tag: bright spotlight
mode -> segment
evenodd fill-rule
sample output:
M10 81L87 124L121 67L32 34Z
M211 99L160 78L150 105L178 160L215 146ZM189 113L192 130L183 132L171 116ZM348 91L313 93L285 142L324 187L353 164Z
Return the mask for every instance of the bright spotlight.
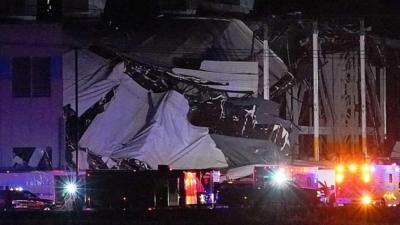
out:
M371 204L372 200L370 196L366 195L365 195L361 198L361 202L363 205L367 205Z
M76 194L77 190L77 185L74 183L67 183L65 186L65 190L68 194L72 195Z
M288 178L284 172L285 171L279 170L275 172L272 177L273 181L278 185L282 185L286 183L288 180Z

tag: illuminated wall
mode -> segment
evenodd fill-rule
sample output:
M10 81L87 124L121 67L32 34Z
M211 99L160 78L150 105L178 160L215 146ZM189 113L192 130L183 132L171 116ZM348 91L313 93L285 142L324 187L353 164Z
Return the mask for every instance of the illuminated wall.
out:
M0 168L37 167L41 162L43 156L50 158L51 168L60 168L60 154L63 150L63 122L62 99L62 61L60 48L62 41L62 30L60 25L30 22L26 23L0 24L0 145ZM41 165L42 170L50 165Z

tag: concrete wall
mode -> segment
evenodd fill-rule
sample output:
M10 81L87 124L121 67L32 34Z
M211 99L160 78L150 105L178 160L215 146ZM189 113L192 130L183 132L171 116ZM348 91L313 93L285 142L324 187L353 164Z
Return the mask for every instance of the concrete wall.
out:
M62 41L62 29L60 25L52 24L24 23L17 23L13 24L6 24L0 25L0 136L0 167L12 167L13 147L51 147L52 151L52 162L53 168L59 168L61 164L60 159L60 152L64 151L63 142L64 137L63 128L62 93L62 60L60 48ZM51 92L50 97L22 97L17 98L12 96L12 58L17 56L28 56L33 57L42 56L47 56L51 57Z

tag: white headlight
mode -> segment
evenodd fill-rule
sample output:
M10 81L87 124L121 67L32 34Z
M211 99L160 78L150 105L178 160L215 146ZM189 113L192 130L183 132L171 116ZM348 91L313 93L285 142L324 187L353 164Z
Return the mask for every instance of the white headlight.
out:
M77 185L74 183L67 183L65 186L65 190L68 194L72 194L71 195L76 193L77 191Z
M288 177L287 176L284 172L285 171L279 170L278 170L273 174L272 178L275 183L279 185L283 185L284 184L288 181Z

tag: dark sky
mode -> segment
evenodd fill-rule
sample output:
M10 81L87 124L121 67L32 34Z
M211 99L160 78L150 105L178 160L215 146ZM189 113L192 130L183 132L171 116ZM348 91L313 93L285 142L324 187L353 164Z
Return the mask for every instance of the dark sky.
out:
M280 0L256 0L257 13L266 12L273 14L283 14L294 11L300 11L310 16L318 16L341 15L355 16L376 15L394 15L400 13L400 1L396 0L337 0L333 1L329 0Z
M304 17L321 17L344 16L349 17L372 16L400 17L400 0L255 0L255 10L256 16L277 15L283 15L292 12L302 12ZM133 1L129 0L109 0L106 9L108 9L110 14L119 15L135 15L138 17L144 17L151 16L158 6L158 0L137 0ZM229 2L232 0L226 0Z

